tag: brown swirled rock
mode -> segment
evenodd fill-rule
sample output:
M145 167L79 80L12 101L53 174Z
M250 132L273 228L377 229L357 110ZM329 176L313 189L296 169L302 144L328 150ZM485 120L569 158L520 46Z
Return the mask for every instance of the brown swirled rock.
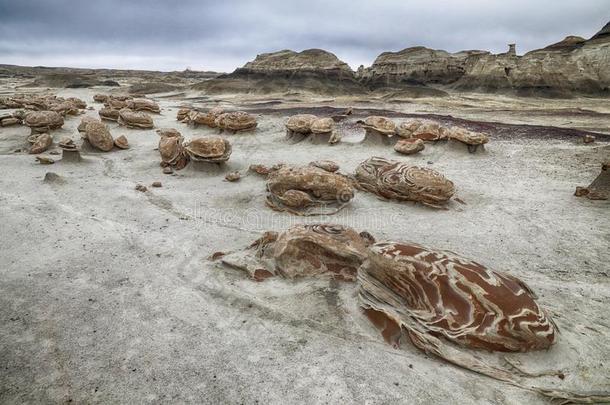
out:
M43 152L47 150L51 146L53 142L53 138L48 133L44 133L37 136L35 141L32 145L29 151L30 154L38 154Z
M7 126L18 125L22 123L23 122L23 118L20 113L16 112L12 112L14 113L6 113L0 114L0 126L6 127Z
M124 108L119 111L119 116L118 121L119 125L123 125L131 128L148 129L152 129L154 125L151 117L147 114L143 112L139 111L134 111L128 108Z
M317 167L309 166L301 167L283 166L269 174L267 182L267 205L273 209L300 215L316 215L336 213L346 205L354 196L354 191L352 183L347 177L337 173L332 173Z
M228 160L233 150L229 141L220 137L203 137L201 138L195 138L185 145L185 150L192 161L203 161L213 163L220 163Z
M328 277L339 280L350 281L356 281L357 270L367 256L367 246L372 242L369 235L364 233L359 234L351 228L339 225L325 224L300 224L289 228L282 233L266 232L248 248L243 251L227 254L220 254L222 263L245 271L257 282L273 276L278 276L289 279L308 277Z
M122 149L127 149L129 148L129 144L127 138L123 135L121 135L114 140L114 144L117 148Z
M183 136L161 136L159 141L158 148L162 160L161 165L164 167L170 166L177 170L183 169L187 164L189 160L189 157L184 148L183 143Z
M355 178L359 187L365 190L389 199L415 201L436 208L440 208L449 201L455 192L455 185L440 173L430 169L411 166L405 163L399 162L377 157L373 157L366 160L357 167L355 173Z
M98 121L100 120L90 116L86 116L82 117L81 121L78 126L77 129L79 132L85 132L87 124L88 124L91 122L100 122Z
M69 97L65 99L67 100L66 101L70 102L73 106L79 109L85 109L87 108L87 104L85 101L75 97Z
M412 138L411 139L407 138L408 139L402 139L397 142L394 147L394 150L402 154L410 155L417 153L421 151L425 148L424 142L420 139Z
M62 116L56 112L52 111L34 111L26 114L24 121L25 125L31 128L32 132L36 132L41 133L46 132L50 130L61 128L64 124L64 120Z
M255 116L246 112L240 111L235 112L221 113L215 120L215 125L222 130L227 130L236 132L254 130L257 125L257 121Z
M160 108L158 104L154 101L149 99L143 98L132 98L134 99L126 100L125 107L135 111L147 111L155 113L160 113Z
M555 342L556 328L550 318L536 303L534 294L524 282L507 274L492 270L478 263L451 252L427 248L414 243L382 242L371 246L368 259L358 271L360 304L374 324L381 326L383 320L385 324L383 330L384 338L398 346L403 327L412 342L419 348L437 354L436 344L440 338L469 348L493 351L525 351L547 349Z
M54 103L49 106L49 109L58 113L63 116L70 115L78 115L79 113L79 109L72 103L67 101L63 101L63 102Z
M102 151L107 152L113 149L114 143L113 139L108 128L104 123L100 122L91 122L86 125L85 135L88 142L94 147Z
M119 117L119 110L114 108L108 107L104 107L99 110L99 115L102 120L114 121L118 121Z

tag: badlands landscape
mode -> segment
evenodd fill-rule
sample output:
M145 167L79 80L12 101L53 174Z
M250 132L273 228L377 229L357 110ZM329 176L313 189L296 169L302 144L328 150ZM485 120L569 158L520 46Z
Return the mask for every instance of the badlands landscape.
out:
M202 402L207 403L531 403L610 402L610 318L607 311L610 300L610 23L589 39L573 36L519 57L512 46L503 54L472 50L454 53L420 47L380 54L372 65L354 70L331 53L317 49L262 54L230 74L186 70L175 72L0 66L0 211L2 242L0 297L0 403Z

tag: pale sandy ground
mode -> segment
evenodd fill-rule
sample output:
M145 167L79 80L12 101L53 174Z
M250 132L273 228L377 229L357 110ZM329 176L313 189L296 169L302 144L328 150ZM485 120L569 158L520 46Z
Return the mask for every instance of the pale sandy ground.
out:
M207 260L211 252L243 248L264 231L306 221L333 221L371 232L378 239L409 240L458 252L524 279L539 295L540 303L552 313L563 334L549 352L507 355L530 371L564 369L566 378L542 377L530 382L541 386L592 391L610 389L610 317L607 310L610 299L610 203L572 197L576 185L588 185L599 172L599 164L610 155L608 138L586 146L577 139L498 139L492 134L485 153L469 154L457 144L429 145L419 156L401 157L388 146L287 144L283 139L283 114L259 116L260 127L252 134L224 135L233 142L233 154L226 168L192 165L170 177L160 172L156 132L110 126L114 136L125 134L131 145L130 150L86 154L83 164L38 165L31 155L10 152L26 145L26 127L0 128L0 381L0 403L109 403L195 402L200 403L437 403L516 404L549 402L537 395L447 364L406 345L398 350L388 347L358 311L354 285L323 280L292 282L273 280L257 283ZM437 169L454 181L464 205L453 202L447 212L415 205L384 202L361 192L341 214L328 218L302 218L274 212L264 206L265 184L262 178L249 174L237 183L223 182L224 172L246 169L251 163L306 163L315 159L333 159L350 173L359 162L375 154ZM539 101L468 95L474 107L459 107L465 98L379 106L412 112L431 112L494 121L610 129L608 117L537 115L527 109L578 107L609 114L604 100ZM209 128L192 129L174 120L181 98L158 97L164 111L153 118L157 127L175 126L187 137L217 133ZM63 128L53 133L56 140L67 134L77 139L78 118L69 118ZM77 95L99 110L91 95L108 89L59 91L60 95ZM43 182L47 172L57 173L63 181ZM150 186L145 194L133 189L138 183ZM155 180L163 181L163 188L150 188ZM224 106L245 99L229 97ZM345 140L355 141L359 135L350 133ZM521 112L506 112L507 105Z

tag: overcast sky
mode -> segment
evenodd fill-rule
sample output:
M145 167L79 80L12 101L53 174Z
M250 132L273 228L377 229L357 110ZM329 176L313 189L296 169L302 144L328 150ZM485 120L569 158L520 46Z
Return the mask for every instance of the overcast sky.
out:
M610 20L610 0L426 0L226 0L222 1L192 0L0 0L0 64L90 67L134 68L158 70L182 70L188 67L198 70L232 71L260 53L283 49L301 50L311 48L322 48L332 52L355 68L361 64L369 66L379 53L419 45L455 52L464 49L485 49L494 52L505 52L508 43L516 42L519 54L559 41L567 35L578 35L588 38Z

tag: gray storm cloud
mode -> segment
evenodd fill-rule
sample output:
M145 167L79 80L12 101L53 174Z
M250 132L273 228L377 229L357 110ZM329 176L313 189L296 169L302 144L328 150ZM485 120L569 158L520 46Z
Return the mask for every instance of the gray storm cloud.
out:
M181 70L187 67L199 70L231 71L260 53L283 49L303 50L309 48L321 48L331 51L354 67L362 64L369 65L379 53L419 45L452 51L467 49L485 49L494 52L505 51L507 43L516 42L521 53L557 42L567 35L591 36L610 19L610 3L606 0L571 1L547 0L485 1L481 0L429 1L385 0L374 1L352 0L323 1L247 0L206 1L114 0L80 1L74 0L0 0L0 63L31 65L129 68L163 70Z

